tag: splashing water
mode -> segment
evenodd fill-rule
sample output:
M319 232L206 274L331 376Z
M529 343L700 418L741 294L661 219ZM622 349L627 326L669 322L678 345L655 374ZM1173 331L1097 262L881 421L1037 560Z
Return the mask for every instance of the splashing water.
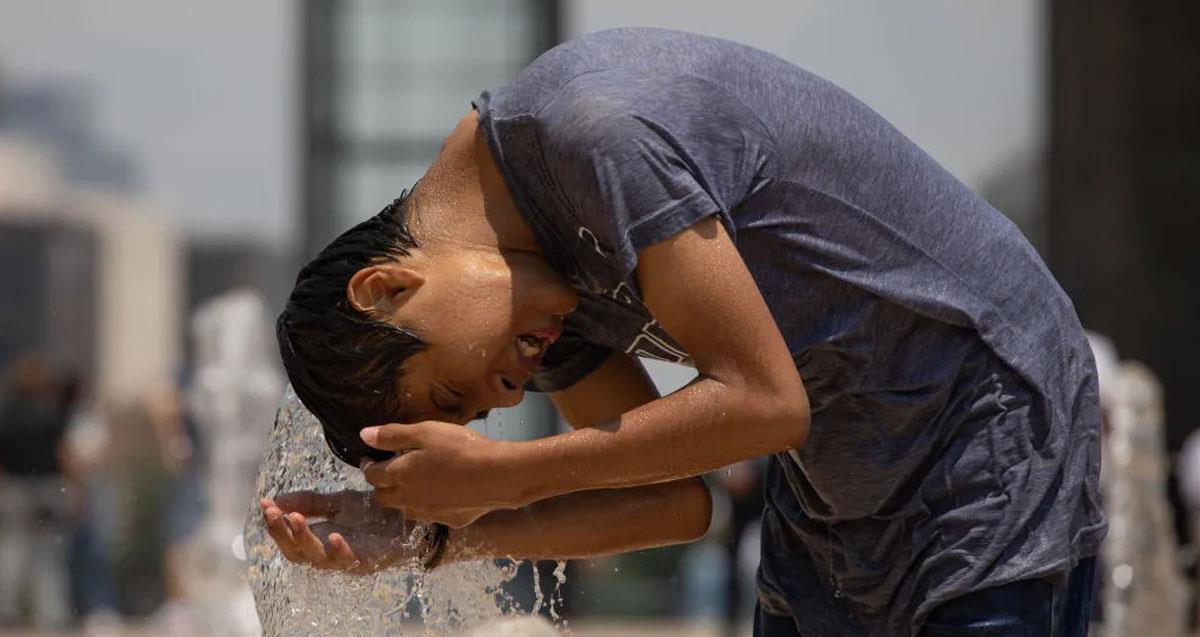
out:
M567 625L567 620L559 615L558 609L562 607L563 600L562 595L562 588L566 581L566 573L567 561L561 560L556 563L553 575L555 582L549 605L549 613L553 621L559 624L565 629Z
M560 634L549 623L524 613L503 589L516 575L516 565L502 566L491 560L446 564L429 573L391 569L364 578L291 564L282 557L269 536L257 505L257 498L273 497L285 492L306 489L329 492L345 489L370 489L358 471L337 461L327 450L318 421L302 406L290 386L279 408L258 475L256 500L248 515L245 530L245 544L249 567L248 575L265 637L304 635L311 637L380 637L457 634L543 637ZM557 598L549 600L551 615L558 621L554 601L561 602L562 565L555 573Z

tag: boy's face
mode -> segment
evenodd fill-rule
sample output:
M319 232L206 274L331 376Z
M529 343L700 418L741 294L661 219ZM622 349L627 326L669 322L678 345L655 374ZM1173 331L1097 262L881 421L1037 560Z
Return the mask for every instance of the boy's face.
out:
M404 363L403 381L400 383L405 423L430 419L464 424L495 407L515 406L523 397L523 386L541 363L541 355L561 333L563 316L574 309L577 299L574 289L537 254L497 250L462 249L400 266L416 278L386 320L411 330L429 345Z

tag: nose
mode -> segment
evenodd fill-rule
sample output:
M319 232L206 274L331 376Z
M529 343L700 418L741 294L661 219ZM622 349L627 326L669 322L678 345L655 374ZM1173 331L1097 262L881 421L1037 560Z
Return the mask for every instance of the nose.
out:
M500 372L491 372L489 379L489 388L494 397L495 407L511 407L520 403L524 393L524 379L510 377Z

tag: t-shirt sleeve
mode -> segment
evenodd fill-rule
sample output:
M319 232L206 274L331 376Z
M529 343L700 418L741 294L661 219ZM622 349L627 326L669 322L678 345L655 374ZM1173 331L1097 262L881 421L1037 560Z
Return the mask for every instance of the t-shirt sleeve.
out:
M753 189L768 155L768 137L760 120L740 103L701 78L685 75L655 75L632 69L622 68L585 73L562 86L533 113L545 172L525 194L536 199L537 209L574 254L570 260L585 271L595 297L582 297L579 309L567 319L563 337L548 351L542 367L526 387L538 391L558 391L577 382L602 364L614 350L605 344L620 340L619 325L629 324L606 313L605 298L613 302L625 294L637 294L634 272L640 251L675 235L707 216L717 214L732 237L736 235L729 212Z
M749 192L766 159L767 135L759 119L739 102L701 78L685 75L655 75L625 68L587 73L571 80L535 113L547 168L559 188L575 227L565 229L603 256L609 256L620 277L627 277L635 270L638 251L675 235L708 215L718 214L732 237L735 231L728 212Z

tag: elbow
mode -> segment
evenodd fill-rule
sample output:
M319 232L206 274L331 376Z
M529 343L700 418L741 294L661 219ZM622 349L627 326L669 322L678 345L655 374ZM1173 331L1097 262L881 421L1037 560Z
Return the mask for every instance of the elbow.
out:
M807 396L803 395L800 405L794 407L783 422L787 432L785 449L798 449L804 446L809 434L811 422L811 416Z
M679 516L680 523L677 527L677 537L673 538L677 543L689 543L700 539L707 534L712 520L713 506L712 494L708 486L700 477L679 481L677 488L681 491L677 496L681 501L686 503L684 515Z
M699 510L695 518L696 523L692 530L690 541L694 541L699 539L706 535L711 525L713 514L713 504L712 493L708 486L702 479L696 478L694 481L695 485L695 489L700 493L696 496Z
M777 452L804 447L810 430L811 414L807 395L802 387L794 391L775 393L771 396L763 399L765 406L762 417L766 427L774 434L770 437L774 446L769 452Z

